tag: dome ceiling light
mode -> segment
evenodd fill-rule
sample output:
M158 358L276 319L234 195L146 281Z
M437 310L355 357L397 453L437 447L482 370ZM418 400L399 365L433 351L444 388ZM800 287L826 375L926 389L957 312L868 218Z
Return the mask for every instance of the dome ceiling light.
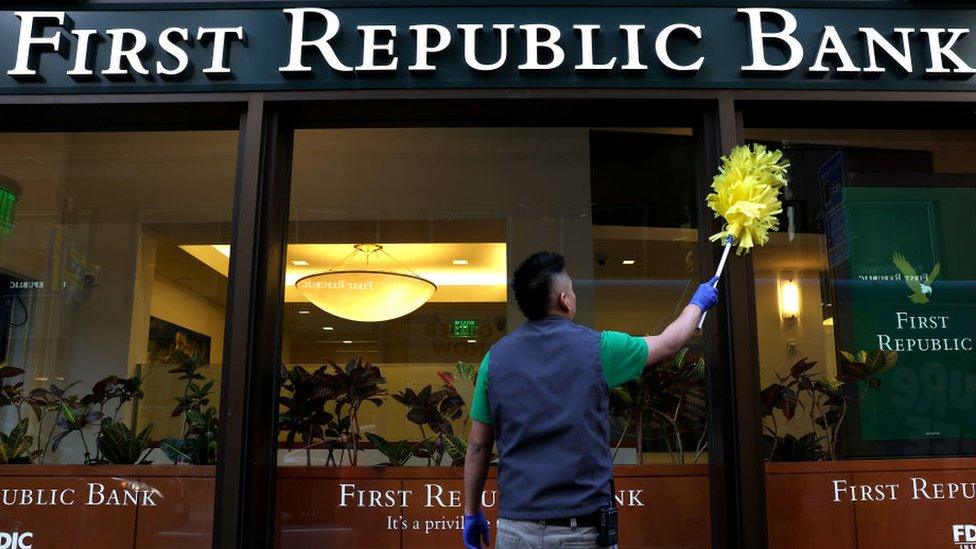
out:
M364 322L379 322L402 317L412 312L430 300L437 288L433 282L419 276L390 255L378 244L356 244L353 251L334 269L300 278L295 283L297 290L314 305L331 314L349 320Z

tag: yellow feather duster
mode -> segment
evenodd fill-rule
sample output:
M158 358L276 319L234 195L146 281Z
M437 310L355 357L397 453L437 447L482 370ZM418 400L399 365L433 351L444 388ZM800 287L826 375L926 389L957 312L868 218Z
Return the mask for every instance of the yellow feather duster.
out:
M750 146L739 146L733 149L729 155L722 158L722 164L711 185L713 190L706 198L707 205L715 212L715 216L725 218L723 230L711 236L710 241L731 238L737 243L737 255L741 255L757 245L762 246L768 241L768 231L779 229L776 216L782 211L782 204L779 197L780 191L787 183L786 177L789 164L779 150L768 150L764 145L754 144Z

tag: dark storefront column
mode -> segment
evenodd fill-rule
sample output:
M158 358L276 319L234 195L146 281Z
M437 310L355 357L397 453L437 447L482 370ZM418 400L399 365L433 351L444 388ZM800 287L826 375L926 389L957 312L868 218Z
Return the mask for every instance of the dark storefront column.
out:
M281 311L278 305L283 291L284 235L288 217L288 172L290 168L291 130L282 129L279 116L266 110L262 93L251 94L241 128L235 209L235 226L232 245L235 251L230 261L231 283L228 289L228 318L224 351L225 363L221 397L221 411L213 544L215 548L260 548L273 546L276 454L276 422L277 366L280 360L279 341Z
M732 258L727 264L720 288L720 306L705 324L705 337L708 356L714 357L708 372L708 393L712 539L712 549L760 549L766 547L765 504L762 463L762 438L756 360L756 326L751 255ZM716 173L720 157L742 142L741 125L730 93L719 98L718 110L704 113L700 131L696 131L699 141L699 174L698 178L700 243L703 273L714 272L722 248L705 237L718 230L720 222L704 204L704 198L710 191L712 175Z

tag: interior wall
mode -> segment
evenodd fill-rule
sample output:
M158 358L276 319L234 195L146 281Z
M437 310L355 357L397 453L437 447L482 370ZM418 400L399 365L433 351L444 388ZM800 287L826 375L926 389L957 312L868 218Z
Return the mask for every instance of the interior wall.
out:
M801 309L796 318L784 318L780 312L779 285L783 280L782 271L755 269L758 347L759 352L761 388L777 382L788 374L791 366L801 359L818 363L809 373L813 374L822 373L829 379L836 377L836 360L833 350L832 329L829 334L823 323L819 271L794 271L800 292ZM788 433L799 436L813 430L811 420L800 410L792 420L787 421L780 412L776 411L780 437Z
M147 322L150 315L199 333L211 337L209 365L201 371L207 378L202 383L214 381L214 387L210 405L219 407L221 356L222 358L225 311L224 306L193 294L176 281L157 275L153 278L149 315L143 315ZM178 379L177 375L167 373L171 366L146 364L144 351L140 371L144 377L143 384L144 398L140 400L138 410L138 424L140 428L154 423L153 439L159 439L170 436L179 436L182 425L182 418L172 418L171 413L175 405L175 397L181 395L186 382ZM146 349L148 344L148 328L139 342L140 349Z
M87 393L95 382L109 375L129 376L137 361L144 359L148 320L133 312L146 309L153 275L153 241L141 237L145 215L177 216L185 222L212 223L212 240L227 240L222 228L230 222L237 149L235 132L104 132L0 134L0 173L18 183L23 189L14 212L15 229L0 238L0 269L43 282L44 288L31 294L31 321L12 337L28 348L24 364L27 388L78 381L72 392ZM83 449L80 438L71 436L49 462L79 463ZM65 290L64 284L84 280L74 291Z

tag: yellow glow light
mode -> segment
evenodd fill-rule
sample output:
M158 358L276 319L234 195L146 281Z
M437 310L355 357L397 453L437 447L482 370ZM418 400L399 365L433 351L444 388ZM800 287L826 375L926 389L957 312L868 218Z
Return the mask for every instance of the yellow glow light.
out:
M395 319L409 314L427 302L438 288L434 283L418 275L384 251L382 246L375 244L354 245L354 250L337 269L302 277L295 284L296 288L308 300L321 309L336 316L350 320L364 322L375 322ZM354 268L347 267L347 262L362 267Z
M374 271L336 271L316 274L301 279L295 284L300 293L316 306L329 313L342 318L363 322L377 322L401 317L415 310L428 301L437 288L434 284L419 277L398 273Z
M795 318L799 315L800 309L800 295L797 282L792 279L789 279L781 283L780 294L780 309L781 315L785 318Z
M437 243L384 243L384 250L420 277L430 281L439 288L428 301L438 303L504 303L507 298L507 266L506 243L500 242ZM285 302L300 303L309 301L295 286L299 279L335 268L352 250L353 243L304 243L288 245L285 279ZM180 248L222 275L228 276L230 246L225 244L183 244ZM462 259L468 263L462 266L454 265L453 261ZM294 261L306 261L309 265L296 265ZM378 265L378 270L390 270Z

